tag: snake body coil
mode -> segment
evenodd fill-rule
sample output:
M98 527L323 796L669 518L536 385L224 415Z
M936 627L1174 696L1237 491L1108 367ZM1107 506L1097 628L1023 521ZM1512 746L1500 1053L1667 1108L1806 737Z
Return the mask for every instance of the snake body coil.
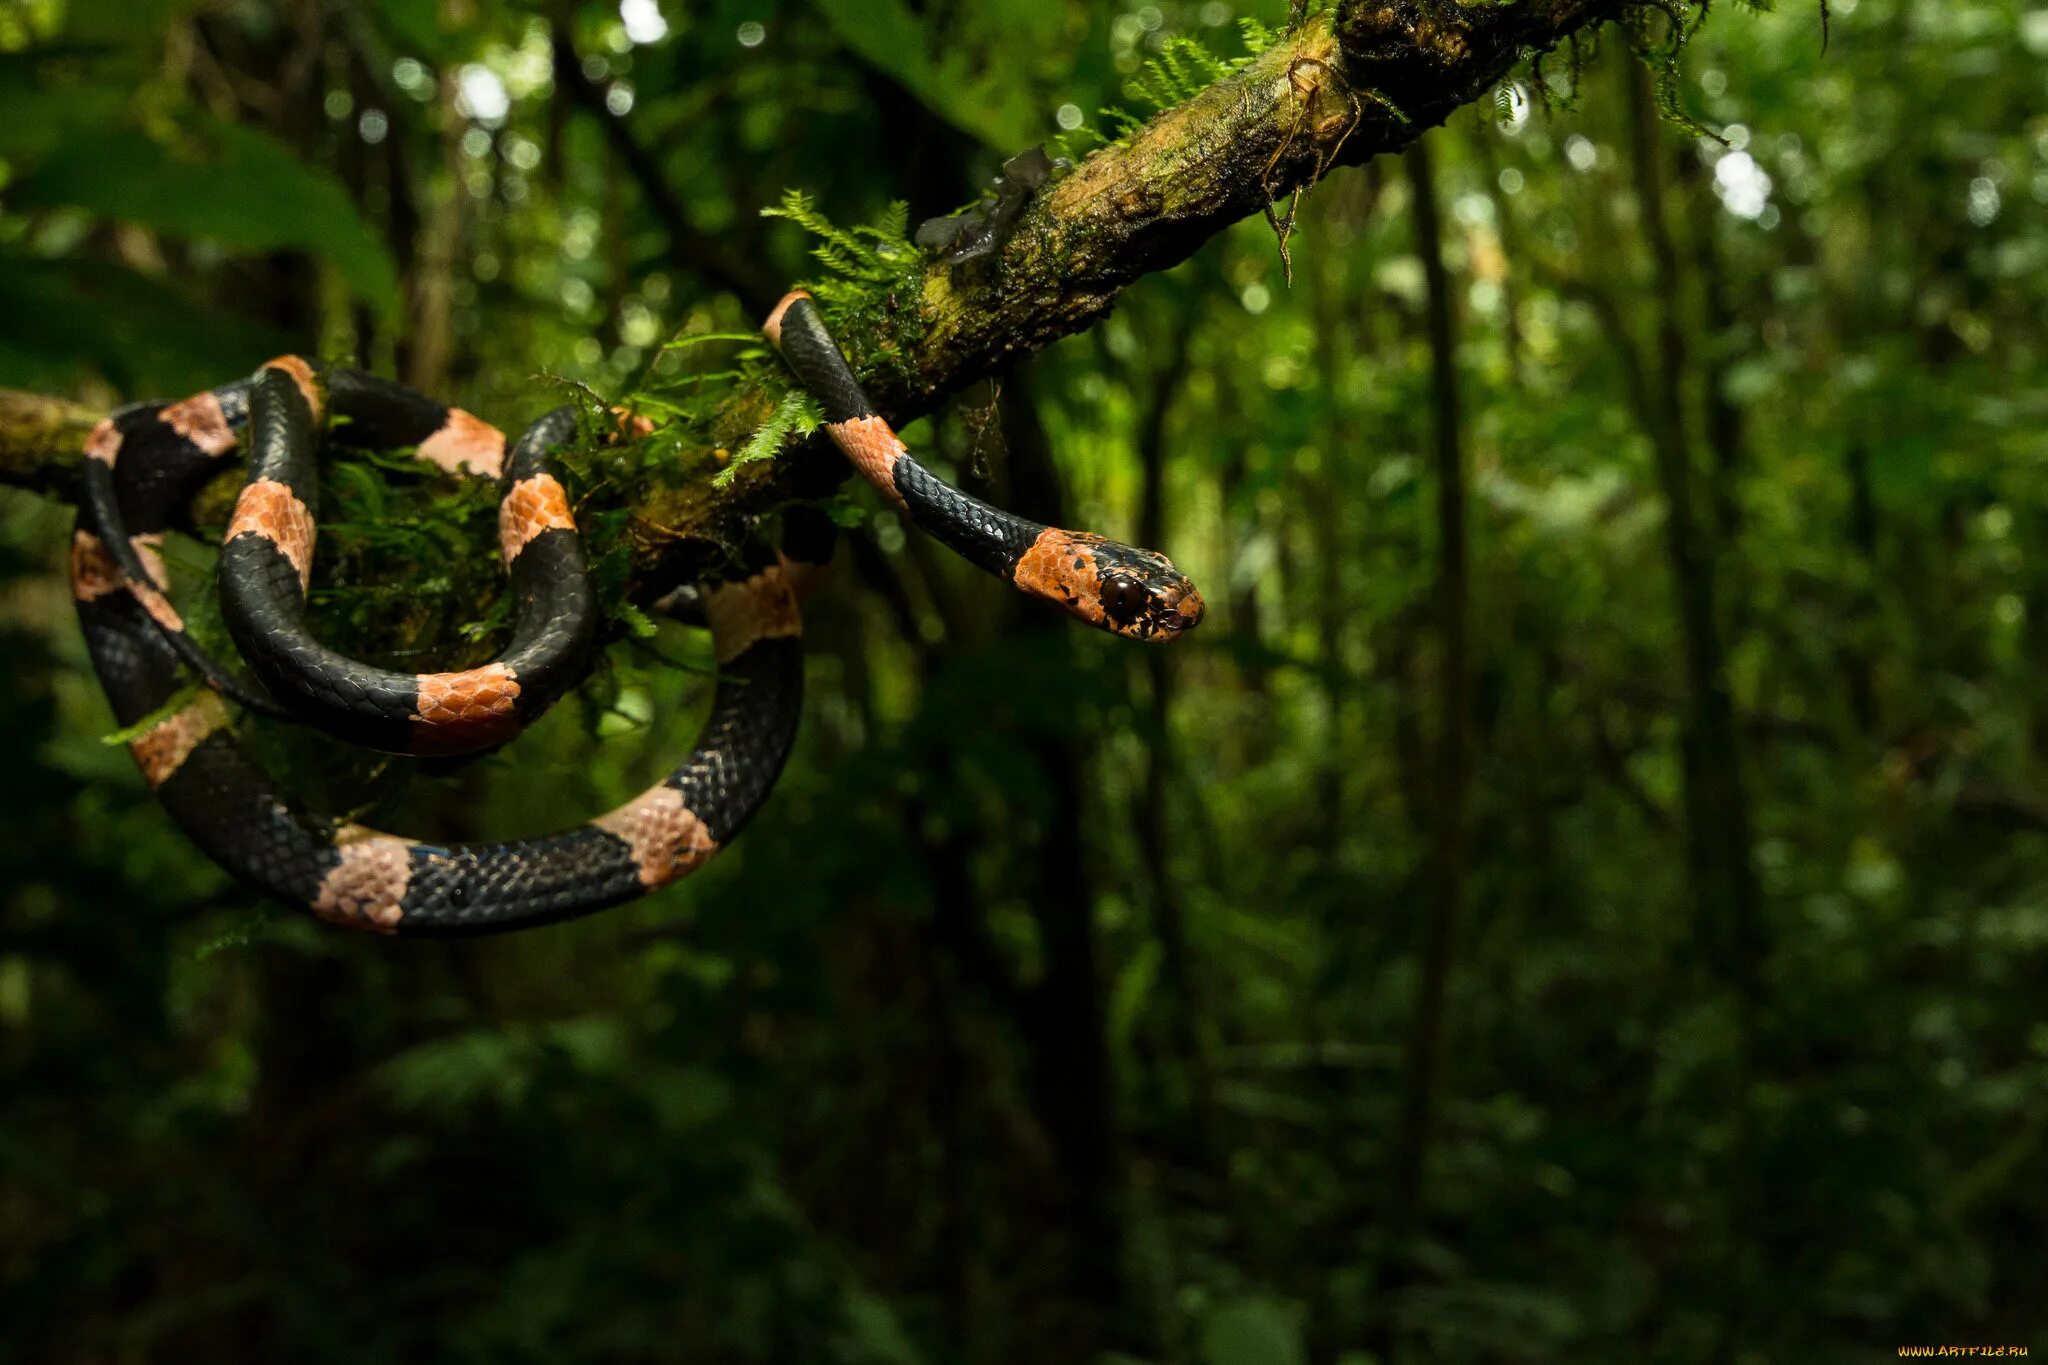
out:
M690 755L659 783L606 815L553 835L494 843L427 843L312 814L283 793L232 732L227 703L304 720L371 747L443 755L500 744L572 683L594 638L596 615L573 519L546 456L574 434L566 410L542 418L511 449L488 423L366 375L335 370L324 396L310 365L285 356L246 381L173 404L129 407L92 434L70 571L79 617L97 671L143 775L178 824L216 862L253 887L334 923L398 934L444 935L501 931L556 921L624 902L689 873L731 840L766 798L792 746L801 707L800 621L791 560L758 552L697 590L720 669L709 716ZM319 646L304 622L304 596L314 537L313 449L324 403L351 418L350 441L374 448L409 445L446 471L499 480L501 551L520 605L513 640L497 661L456 674L403 675L371 668ZM858 469L918 525L981 567L1101 628L1140 639L1172 639L1201 620L1202 598L1165 557L1096 536L1043 527L967 497L916 463L870 404L807 295L797 292L777 307L764 329L827 412L829 433ZM239 647L266 690L251 688L196 646L169 601L155 547L229 455L249 444L250 469L219 562L224 611ZM179 704L195 671L212 689Z
M259 373L251 398L249 471L223 542L219 575L224 618L241 652L259 678L295 714L346 740L391 752L458 754L501 744L545 710L580 675L595 641L598 619L584 555L562 486L548 467L548 449L574 438L574 410L561 409L538 421L502 460L503 437L482 422L463 423L472 439L459 470L501 479L500 552L518 602L515 629L505 653L481 666L453 673L405 674L361 664L319 644L305 621L305 594L311 575L317 489L314 441L320 395L318 387L293 368L269 366ZM360 384L336 383L338 406Z

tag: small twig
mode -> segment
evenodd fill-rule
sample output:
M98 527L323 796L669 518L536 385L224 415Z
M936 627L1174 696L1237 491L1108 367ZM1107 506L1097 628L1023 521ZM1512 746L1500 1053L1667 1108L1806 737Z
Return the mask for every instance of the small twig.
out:
M990 380L988 400L969 416L969 448L967 454L967 464L979 477L986 475L986 462L983 456L984 445L989 433L999 419L1002 384L999 378Z
M1296 109L1285 138L1276 148L1261 172L1260 183L1269 196L1262 212L1274 231L1286 285L1291 289L1292 275L1290 240L1301 205L1313 183L1323 177L1363 118L1363 107L1337 71L1321 58L1300 54L1292 59L1286 73L1291 108L1303 92L1296 75L1304 67L1320 68L1339 84L1351 106L1352 116L1334 146L1318 153L1312 177L1293 189L1285 217L1276 214L1270 192L1272 172L1293 145L1309 115L1321 99L1325 86L1318 82L1307 87L1307 100ZM1378 96L1390 109L1395 106ZM1397 108L1393 111L1405 121Z

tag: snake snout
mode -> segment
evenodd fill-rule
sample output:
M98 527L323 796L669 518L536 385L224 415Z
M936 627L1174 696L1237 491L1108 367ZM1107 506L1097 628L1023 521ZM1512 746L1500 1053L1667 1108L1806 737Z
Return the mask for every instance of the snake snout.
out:
M1162 557L1147 556L1154 561L1128 567L1127 571L1105 574L1101 580L1099 601L1107 624L1115 633L1142 640L1169 640L1200 622L1206 606L1191 582Z
M1188 579L1176 574L1173 581L1155 592L1156 609L1150 616L1148 637L1170 640L1198 625L1204 617L1206 606L1200 593Z

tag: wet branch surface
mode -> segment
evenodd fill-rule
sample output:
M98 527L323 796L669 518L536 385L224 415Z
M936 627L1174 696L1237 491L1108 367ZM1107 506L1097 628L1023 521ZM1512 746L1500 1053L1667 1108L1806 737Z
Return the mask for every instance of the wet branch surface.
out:
M899 424L933 412L948 395L1102 319L1133 280L1177 264L1232 223L1263 213L1271 216L1284 254L1297 197L1334 168L1400 149L1491 88L1521 59L1627 10L1631 0L1534 0L1494 5L1342 0L1232 75L1089 157L1037 196L996 261L956 267L933 261L840 326L842 343L880 409ZM636 596L654 595L694 576L744 534L752 518L795 496L815 495L843 478L844 463L818 438L713 485L717 450L735 448L768 416L778 393L767 383L743 385L666 461L626 486ZM89 414L62 400L0 391L0 483L65 496Z

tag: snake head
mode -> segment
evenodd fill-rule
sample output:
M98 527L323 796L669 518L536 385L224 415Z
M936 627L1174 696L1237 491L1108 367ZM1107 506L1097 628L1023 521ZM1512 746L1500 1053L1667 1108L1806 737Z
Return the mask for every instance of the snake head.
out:
M1098 624L1121 635L1142 640L1170 641L1201 622L1206 606L1197 588L1162 554L1129 547L1119 547L1120 556L1098 556L1099 596L1103 620Z
M1017 587L1053 601L1089 624L1128 638L1167 643L1200 623L1206 606L1195 585L1162 554L1092 535L1049 528L1019 561L1013 574Z

